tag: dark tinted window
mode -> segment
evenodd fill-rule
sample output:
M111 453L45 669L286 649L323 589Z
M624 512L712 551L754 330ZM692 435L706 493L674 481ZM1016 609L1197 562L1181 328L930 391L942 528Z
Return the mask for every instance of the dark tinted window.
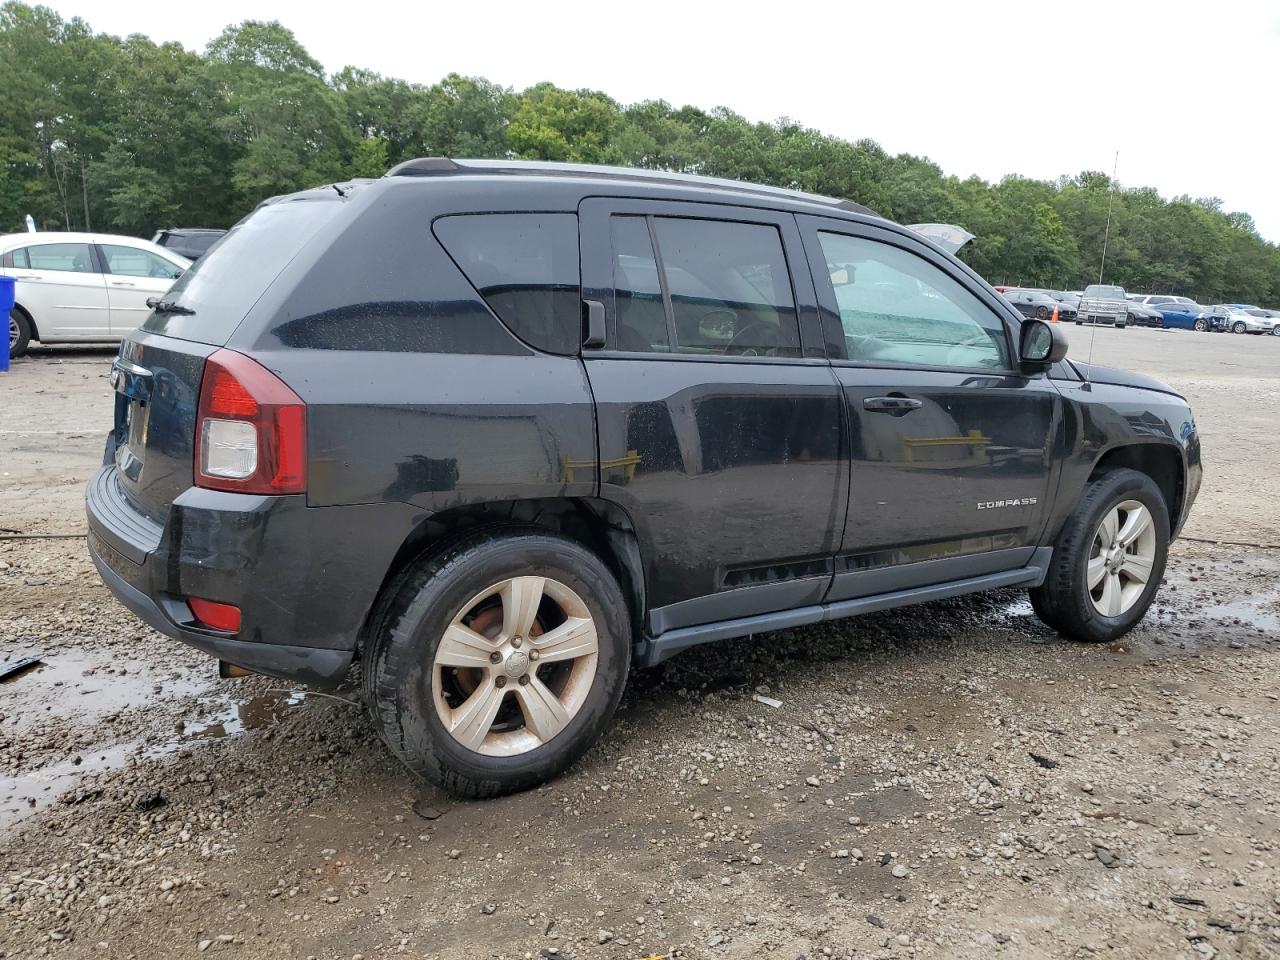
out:
M577 217L573 214L481 214L444 217L434 223L436 236L495 313L519 338L540 349L559 354L576 354L581 337L581 313Z
M144 329L187 340L224 345L248 312L301 249L344 205L335 193L333 199L284 201L260 207L233 227L217 250L199 260L171 287L165 298L195 311L193 315L153 313L144 324Z
M775 226L697 219L616 217L613 229L615 283L617 287L618 348L639 351L651 350L741 356L799 356L798 327L790 277L779 232ZM658 283L658 271L647 231L656 241L665 289Z

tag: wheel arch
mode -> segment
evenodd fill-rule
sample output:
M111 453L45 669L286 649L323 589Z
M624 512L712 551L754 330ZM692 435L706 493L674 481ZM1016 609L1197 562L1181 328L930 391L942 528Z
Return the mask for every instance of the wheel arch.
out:
M1169 511L1170 531L1178 530L1185 496L1186 480L1186 470L1181 451L1172 444L1148 442L1125 444L1108 449L1096 462L1087 480L1092 481L1102 474L1117 469L1128 468L1147 475L1156 483L1165 499Z
M640 638L646 607L644 569L637 533L629 515L618 504L598 498L536 498L475 503L440 511L416 525L396 551L357 637L357 657L361 654L403 580L419 563L445 550L476 529L510 526L524 528L532 527L573 540L600 556L616 577L626 596L634 641Z
M16 300L14 304L14 309L21 313L26 318L31 330L31 335L30 339L37 341L41 340L37 324L31 311Z

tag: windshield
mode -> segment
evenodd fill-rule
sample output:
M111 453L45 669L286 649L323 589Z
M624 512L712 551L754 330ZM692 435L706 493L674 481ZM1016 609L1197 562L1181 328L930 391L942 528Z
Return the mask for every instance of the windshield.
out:
M223 346L256 302L308 239L344 205L335 193L334 199L285 201L261 206L231 229L170 288L164 299L191 310L192 314L152 313L142 329L187 340Z
M1102 285L1089 285L1084 292L1084 297L1090 299L1121 300L1125 300L1125 291L1121 287Z

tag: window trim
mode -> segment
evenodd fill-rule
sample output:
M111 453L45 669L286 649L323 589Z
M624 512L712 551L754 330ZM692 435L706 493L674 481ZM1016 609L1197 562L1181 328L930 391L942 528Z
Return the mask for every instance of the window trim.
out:
M606 307L606 342L603 348L580 351L583 358L622 359L660 361L826 365L828 361L822 344L819 308L812 285L808 257L793 213L766 208L744 207L695 201L635 198L612 196L587 196L579 204L582 297L603 302ZM616 294L612 266L613 253L609 220L615 216L646 217L657 263L662 254L654 235L653 219L662 217L774 227L777 231L792 293L800 353L793 357L770 357L652 351L626 351L618 348ZM672 345L679 343L670 327L674 322L674 311L669 308L665 269L659 269Z
M1018 341L1024 317L1011 303L975 281L977 276L957 261L953 263L913 237L863 223L801 214L798 219L814 280L830 361L834 366L873 369L909 370L996 376L1012 376L1031 380L1044 374L1028 374L1019 367ZM958 284L989 310L1004 332L1009 366L1004 368L955 366L894 361L872 361L849 359L845 353L843 326L838 311L834 309L835 295L827 270L827 261L818 234L823 232L838 234L894 247L914 256L937 269Z

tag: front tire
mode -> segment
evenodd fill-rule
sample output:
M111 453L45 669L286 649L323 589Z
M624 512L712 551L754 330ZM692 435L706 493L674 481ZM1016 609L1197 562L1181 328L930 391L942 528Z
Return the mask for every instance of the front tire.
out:
M526 789L549 780L576 762L606 728L621 698L630 665L631 633L627 604L618 582L601 559L579 544L529 528L499 528L478 532L420 563L402 578L382 613L362 665L366 701L382 739L412 772L461 797L485 798Z
M21 357L26 353L32 336L31 323L22 311L15 307L10 310L9 321L9 354L11 358Z
M1148 475L1129 469L1118 469L1101 474L1089 483L1082 498L1059 534L1045 582L1030 591L1032 606L1043 622L1069 638L1089 642L1107 642L1126 634L1146 615L1165 571L1170 533L1169 511L1159 488Z
M1194 328L1197 332L1206 332L1209 328L1208 322L1202 319L1196 319L1193 324Z
M1232 327L1232 332L1238 335L1246 334L1247 329L1246 324L1242 321L1236 321Z

